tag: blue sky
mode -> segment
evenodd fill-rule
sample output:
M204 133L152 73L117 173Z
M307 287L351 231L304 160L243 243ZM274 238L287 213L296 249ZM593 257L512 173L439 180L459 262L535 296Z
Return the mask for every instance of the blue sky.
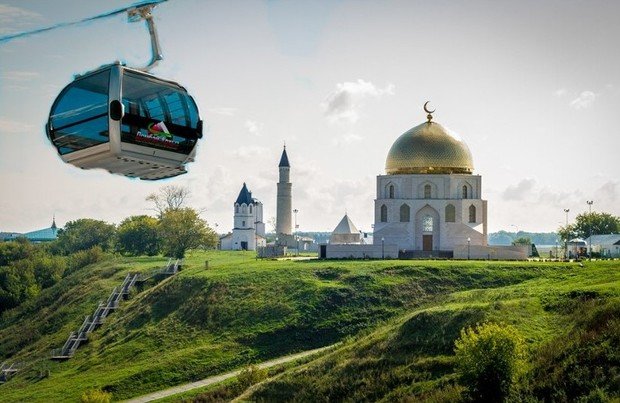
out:
M489 230L554 230L565 218L562 208L571 208L571 214L586 211L586 200L595 200L594 208L620 215L620 135L620 53L619 2L601 1L225 1L171 0L157 7L155 14L165 59L152 73L183 83L197 100L206 124L206 134L188 174L163 183L142 182L95 171L83 171L61 162L44 135L44 126L52 101L73 76L118 59L139 66L149 59L148 35L142 23L128 23L124 15L0 44L0 231L26 231L46 226L55 212L59 223L85 216L116 222L129 215L149 213L145 197L166 182L188 186L192 191L191 205L204 210L202 216L222 232L232 228L232 205L243 182L264 202L266 218L275 216L275 185L281 145L286 141L292 168L294 202L301 230L332 230L346 210L359 228L371 230L376 175L384 173L385 156L395 138L426 119L421 105L428 99L436 109L435 120L460 134L473 152L476 173L483 175L483 197L489 201ZM0 35L88 17L129 5L132 1L0 1Z

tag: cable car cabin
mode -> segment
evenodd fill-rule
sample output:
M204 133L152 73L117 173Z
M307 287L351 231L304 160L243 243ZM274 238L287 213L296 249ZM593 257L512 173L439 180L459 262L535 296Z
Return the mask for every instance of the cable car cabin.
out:
M175 82L160 79L146 73L114 63L77 78L62 91L52 106L47 128L47 134L63 160L83 169L102 168L112 173L149 180L163 179L186 173L184 165L194 160L197 142L202 136L202 122L195 102L185 89Z

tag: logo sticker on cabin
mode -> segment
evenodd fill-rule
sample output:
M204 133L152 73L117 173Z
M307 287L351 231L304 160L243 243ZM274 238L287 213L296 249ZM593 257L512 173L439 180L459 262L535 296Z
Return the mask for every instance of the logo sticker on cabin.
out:
M135 138L137 142L147 143L160 146L165 148L172 149L178 149L180 144L176 141L174 141L174 136L169 131L164 122L160 122L158 123L150 123L147 127L147 133L143 133L142 131L138 131Z

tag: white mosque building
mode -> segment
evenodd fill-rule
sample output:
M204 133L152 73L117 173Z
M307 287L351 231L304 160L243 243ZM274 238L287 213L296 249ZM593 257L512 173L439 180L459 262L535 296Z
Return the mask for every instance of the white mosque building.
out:
M253 197L247 186L244 182L242 188L234 204L234 227L232 231L220 238L220 248L223 250L255 250L266 245L265 230L265 225L263 221L263 204L257 199Z
M427 110L427 121L407 131L395 140L387 156L384 175L377 176L374 209L374 224L373 245L327 245L321 252L321 256L338 258L349 257L436 257L510 259L526 258L527 254L521 246L491 247L487 245L487 201L482 198L482 177L475 174L472 155L467 145L459 136L432 120L432 112Z

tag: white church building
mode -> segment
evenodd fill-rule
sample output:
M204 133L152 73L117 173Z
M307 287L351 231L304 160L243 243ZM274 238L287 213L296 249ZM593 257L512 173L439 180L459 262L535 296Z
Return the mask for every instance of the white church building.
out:
M265 230L265 225L263 221L263 204L258 200L252 197L252 193L248 189L244 182L242 188L234 204L234 227L232 231L220 238L220 249L225 250L255 250L266 245Z

